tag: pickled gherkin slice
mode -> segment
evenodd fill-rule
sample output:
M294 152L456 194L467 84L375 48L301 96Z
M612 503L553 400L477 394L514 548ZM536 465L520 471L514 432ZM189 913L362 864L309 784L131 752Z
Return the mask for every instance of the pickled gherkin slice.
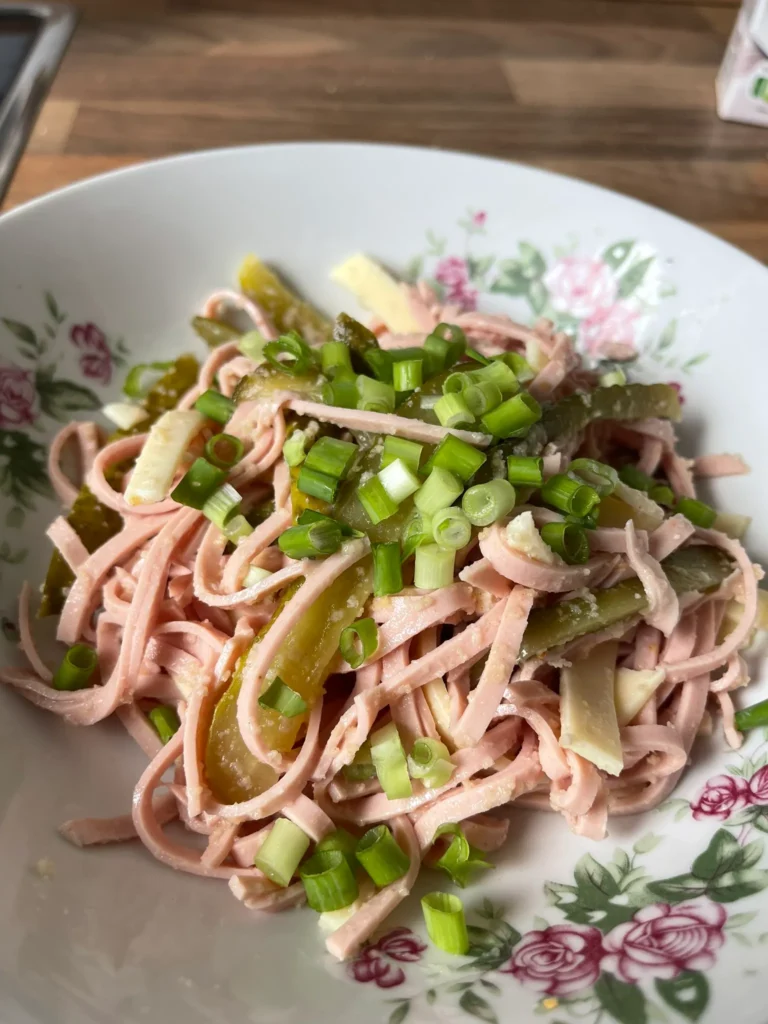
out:
M308 303L292 293L271 270L253 255L249 255L243 260L238 273L239 284L243 293L262 307L281 334L294 329L310 344L317 344L328 339L331 331L331 326L328 320Z
M242 337L241 332L227 323L216 319L199 316L194 316L191 322L193 328L198 336L212 349L225 343L237 340Z

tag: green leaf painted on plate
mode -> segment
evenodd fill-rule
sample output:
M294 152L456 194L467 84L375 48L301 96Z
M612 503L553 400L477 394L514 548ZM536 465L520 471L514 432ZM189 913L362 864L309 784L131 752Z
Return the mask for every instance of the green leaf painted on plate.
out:
M733 914L729 916L724 927L727 930L732 930L743 927L752 922L757 916L757 911Z
M630 859L627 853L622 848L616 848L613 854L612 859L619 869L623 877L630 870Z
M700 971L685 971L672 980L659 979L655 981L656 990L666 1005L688 1020L694 1022L699 1020L708 1006L710 994L709 984L706 978Z
M742 866L743 851L736 839L728 830L720 828L713 836L706 850L694 860L691 871L693 875L700 879L712 879Z
M7 527L17 529L23 527L25 519L25 513L23 509L15 505L14 507L10 508L6 514L5 521Z
M527 294L531 283L526 276L520 262L512 260L501 260L498 265L498 275L492 282L490 286L490 292L507 294L514 297L522 296Z
M760 808L761 813L755 816L753 823L754 827L763 832L768 834L768 808Z
M620 298L628 298L633 294L642 283L648 270L654 261L654 257L648 257L630 266L624 274L620 278L618 286L618 293Z
M493 1008L488 1001L469 988L462 996L459 1001L459 1005L466 1013L490 1024L498 1024L498 1018Z
M467 925L467 931L470 942L469 956L479 956L486 952L498 949L502 943L498 935L488 929L472 925Z
M423 258L420 256L416 256L406 264L403 274L403 280L412 284L416 282L420 277L423 266Z
M697 366L700 365L709 358L709 353L703 352L705 353L700 353L688 359L682 363L681 368L684 372L689 372Z
M101 408L101 403L98 397L88 388L70 381L53 379L53 368L39 369L36 375L36 386L42 411L57 420L66 421L71 418L71 413L84 410L95 410Z
M676 339L678 324L677 318L670 321L661 332L655 346L655 353L659 354L667 350L672 347Z
M490 269L494 262L494 257L488 255L480 257L467 256L466 260L468 272L470 279L473 283L480 284L485 275Z
M574 870L574 877L578 887L579 899L582 905L597 909L602 908L614 896L619 894L619 888L615 880L606 869L590 854L586 854L577 863Z
M612 270L616 270L627 258L631 250L636 242L632 240L626 240L615 243L603 252L602 259Z
M634 852L640 855L649 853L655 849L664 837L650 833L637 840L633 846Z
M480 984L489 991L496 995L501 995L501 988L496 984L484 978L480 978Z
M547 289L540 280L535 280L530 283L528 294L528 300L533 312L539 315L543 312L547 305L549 298L549 293Z
M647 888L651 894L666 902L673 903L678 903L695 898L704 894L707 890L708 882L689 874L683 874L666 879L648 883Z
M408 1016L410 1009L410 1000L403 1000L392 1012L389 1017L388 1024L401 1024Z
M10 319L2 318L2 323L20 342L36 353L39 350L40 344L34 331L28 326L20 322Z
M431 988L426 991L425 996L426 1001L428 1005L433 1005L437 998L437 993L435 989Z
M520 265L525 276L530 280L539 280L546 270L546 263L540 251L530 243L524 241L519 243L518 248L520 256L519 261Z
M707 894L712 900L722 903L730 903L762 891L768 887L768 870L762 870L753 867L726 873L711 881L707 888Z
M12 499L15 505L23 510L31 510L35 509L34 496L50 497L53 492L48 478L46 460L46 451L44 447L20 431L0 430L0 493Z
M647 1016L645 996L640 988L634 985L623 982L608 972L603 972L594 985L594 991L604 1010L620 1024L647 1024Z

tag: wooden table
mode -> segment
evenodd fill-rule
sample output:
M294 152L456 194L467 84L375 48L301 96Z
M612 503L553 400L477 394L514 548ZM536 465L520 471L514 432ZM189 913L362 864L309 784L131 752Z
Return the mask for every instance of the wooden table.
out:
M279 140L348 139L410 143L474 151L554 169L631 194L702 225L768 261L768 130L721 122L714 112L714 79L738 7L732 0L237 0L90 0L9 196L9 206L89 175L146 159L198 148Z

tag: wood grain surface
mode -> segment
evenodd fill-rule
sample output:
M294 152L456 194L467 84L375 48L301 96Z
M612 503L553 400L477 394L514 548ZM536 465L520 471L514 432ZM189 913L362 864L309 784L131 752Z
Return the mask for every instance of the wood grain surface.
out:
M560 171L636 196L704 226L764 260L768 260L768 130L719 121L714 109L714 79L739 5L730 0L369 0L86 0L79 26L6 202L9 207L78 179L149 158L205 147L285 140L360 140L408 143L472 151Z

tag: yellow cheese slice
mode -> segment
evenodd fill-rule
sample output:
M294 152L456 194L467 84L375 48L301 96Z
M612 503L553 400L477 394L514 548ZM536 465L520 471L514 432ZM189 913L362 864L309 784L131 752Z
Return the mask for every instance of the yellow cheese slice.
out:
M631 722L650 698L665 678L665 673L663 669L648 670L633 670L625 668L618 668L615 674L615 686L614 697L618 724L623 727Z
M365 255L361 253L353 256L332 270L330 275L332 280L349 290L363 307L381 319L392 333L403 333L418 332L422 329L411 311L407 296L397 281L378 264Z
M596 646L589 655L561 671L561 732L560 745L577 753L610 775L619 775L623 768L623 758L614 698L614 678L618 645L614 640Z

